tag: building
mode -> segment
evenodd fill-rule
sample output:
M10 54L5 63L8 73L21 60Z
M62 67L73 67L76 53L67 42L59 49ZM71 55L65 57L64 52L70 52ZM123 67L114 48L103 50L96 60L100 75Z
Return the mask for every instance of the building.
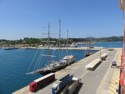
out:
M121 57L122 62L121 67L120 80L120 94L125 94L125 0L119 0L120 2L120 8L123 12L124 20L124 34L123 45L122 58Z

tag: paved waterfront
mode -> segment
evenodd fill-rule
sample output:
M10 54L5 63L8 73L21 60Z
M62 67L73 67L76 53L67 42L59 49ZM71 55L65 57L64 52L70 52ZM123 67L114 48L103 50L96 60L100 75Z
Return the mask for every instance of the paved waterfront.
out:
M100 51L86 58L81 60L77 63L75 63L70 66L69 66L65 69L59 70L61 71L56 72L56 79L58 79L62 77L64 75L70 73L70 74L74 74L74 76L79 77L83 80L81 80L82 84L80 90L76 93L81 94L96 94L96 91L97 93L99 87L101 84L103 78L110 67L112 60L114 60L114 56L115 58L116 56L115 57L116 51L109 51L105 49L103 49L103 51L102 49L100 53ZM106 60L101 63L94 71L90 71L85 69L85 65L86 65L93 60L98 57L100 57L100 54L105 53L103 52L109 53L109 54ZM36 92L35 94L51 94L51 87L53 83ZM31 94L28 89L28 86L26 87L25 88L14 93L15 94Z
M96 94L96 92L98 88L99 87L102 80L110 65L110 64L113 59L114 55L115 52L111 52L106 60L107 61L102 62L97 68L95 71L92 71L87 74L85 74L87 75L83 77L82 80L83 85L81 89L80 90L79 94L83 94L84 91L84 94Z

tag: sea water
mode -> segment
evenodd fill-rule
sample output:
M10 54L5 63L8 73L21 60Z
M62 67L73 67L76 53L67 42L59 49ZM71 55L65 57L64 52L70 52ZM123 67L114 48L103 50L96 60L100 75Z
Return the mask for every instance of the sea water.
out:
M24 49L8 50L0 49L0 94L10 94L15 91L22 88L27 85L34 80L42 76L43 75L38 74L30 75L26 75L27 72L30 72L39 68L45 67L48 63L48 57L43 55L47 54L48 50L30 50ZM84 58L87 51L79 50L68 50L68 54L70 55L71 54L76 56L76 61L80 60L80 59ZM54 56L50 58L52 59L50 60L55 60L55 61L59 59L59 51L54 49L50 51L52 52L50 53ZM122 42L114 42L110 47L122 47ZM67 56L67 50L61 50L60 53L60 59L62 59L66 54ZM103 46L108 47L108 46L110 43L105 42L103 43L97 43L96 47L97 46ZM97 51L92 51L95 52ZM34 57L35 55L35 59Z

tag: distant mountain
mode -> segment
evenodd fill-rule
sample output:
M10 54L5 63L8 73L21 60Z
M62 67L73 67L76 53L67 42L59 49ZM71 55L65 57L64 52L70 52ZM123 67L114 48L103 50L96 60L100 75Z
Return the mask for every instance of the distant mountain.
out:
M92 37L82 38L68 38L74 42L87 41L91 41L100 42L104 42L117 41L123 41L123 36L113 36L109 37L104 37L96 38Z
M109 37L103 37L97 38L93 37L79 38L69 38L68 40L69 42L67 43L78 42L104 42L119 41L123 41L123 36L113 36ZM48 39L46 38L40 38L42 39L38 38L23 38L25 39L16 40L12 40L0 39L0 43L5 45L6 44L10 45L9 44L11 45L22 44L42 44L42 41L46 41ZM55 45L56 44L59 42L57 38L51 38L50 37L51 41L55 41ZM64 44L68 41L66 39L62 38L61 41L62 44Z
M4 39L0 39L0 42L6 42L8 41Z

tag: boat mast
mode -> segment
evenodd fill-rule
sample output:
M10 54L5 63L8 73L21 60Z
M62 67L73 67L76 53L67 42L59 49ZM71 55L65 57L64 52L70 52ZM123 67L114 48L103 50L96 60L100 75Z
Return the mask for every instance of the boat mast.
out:
M60 50L61 41L60 43L61 39L61 20L59 18L59 59L60 61L61 50L60 52L61 48Z
M68 55L68 28L67 30L67 57Z
M86 45L85 56L88 56L86 55L90 52L88 52L89 48L88 46L89 44L88 45L89 41L88 37L87 36Z
M48 23L48 55L50 55L50 23ZM50 56L48 59L48 64L50 64Z

